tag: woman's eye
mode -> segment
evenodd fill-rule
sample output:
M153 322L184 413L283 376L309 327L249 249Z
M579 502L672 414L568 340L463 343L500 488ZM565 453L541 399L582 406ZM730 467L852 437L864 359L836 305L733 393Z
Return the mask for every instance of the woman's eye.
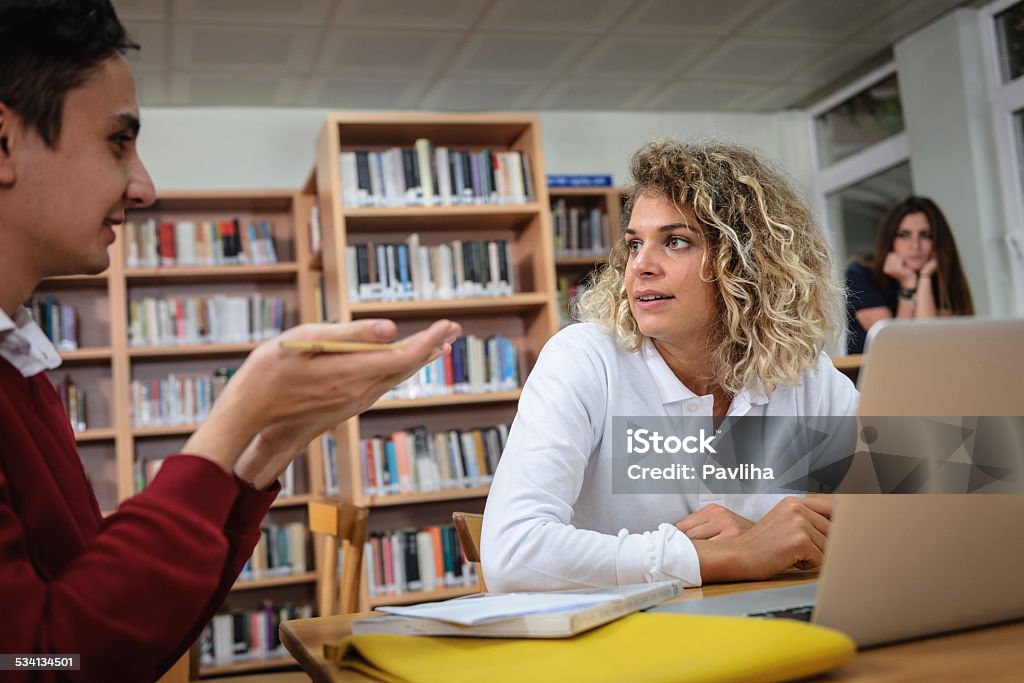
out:
M689 241L684 238L677 236L670 236L667 241L667 246L674 249L683 248L689 245Z
M636 240L632 240L626 242L627 249L629 252L634 254L638 252L640 247L640 243Z

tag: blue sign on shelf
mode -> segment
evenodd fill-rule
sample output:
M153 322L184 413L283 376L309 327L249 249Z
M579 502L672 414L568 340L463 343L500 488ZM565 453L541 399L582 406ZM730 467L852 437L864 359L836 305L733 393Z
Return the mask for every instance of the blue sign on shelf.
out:
M549 174L547 177L549 187L612 187L612 175L569 175L561 174L557 175Z

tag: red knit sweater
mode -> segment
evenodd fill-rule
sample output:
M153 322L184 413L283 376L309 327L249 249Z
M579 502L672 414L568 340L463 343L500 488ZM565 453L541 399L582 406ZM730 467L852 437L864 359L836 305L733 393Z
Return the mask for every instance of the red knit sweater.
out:
M258 492L204 458L181 454L168 458L144 492L124 502L117 512L103 519L77 452L74 436L55 389L43 373L25 379L12 365L0 358L0 626L0 654L81 654L80 672L3 672L2 681L154 681L187 650L224 599L259 537L259 525L277 492Z

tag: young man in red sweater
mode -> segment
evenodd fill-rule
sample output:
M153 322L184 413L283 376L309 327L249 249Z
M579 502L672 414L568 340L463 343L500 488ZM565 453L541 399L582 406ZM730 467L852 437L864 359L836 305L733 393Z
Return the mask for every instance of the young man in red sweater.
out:
M183 654L221 604L259 537L259 524L279 489L276 479L299 450L320 433L367 407L385 391L448 348L460 328L444 320L410 338L402 351L314 356L281 350L275 339L252 352L181 453L168 458L149 487L104 520L81 464L67 417L44 371L60 364L55 350L21 305L44 277L98 273L108 266L108 249L128 208L145 207L154 200L154 187L135 149L140 124L132 76L121 53L138 47L129 41L108 0L0 0L0 459L0 654L81 654L81 666L70 678L85 681L154 681ZM286 332L281 338L386 341L396 334L390 321L364 321L347 325L305 325ZM2 680L67 680L69 672L0 673Z

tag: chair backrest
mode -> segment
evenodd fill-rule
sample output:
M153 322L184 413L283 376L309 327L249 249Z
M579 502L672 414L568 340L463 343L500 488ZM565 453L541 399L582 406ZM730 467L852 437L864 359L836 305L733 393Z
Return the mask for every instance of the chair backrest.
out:
M460 544L467 560L474 563L479 581L481 592L487 592L481 565L479 548L483 518L481 514L458 512L454 512L452 516L454 526L456 530Z
M366 543L368 509L335 500L326 499L308 502L309 522L311 532L323 534L323 552L318 585L318 612L320 616L354 613L358 610L364 548ZM337 563L339 543L342 551L342 564L340 578Z

